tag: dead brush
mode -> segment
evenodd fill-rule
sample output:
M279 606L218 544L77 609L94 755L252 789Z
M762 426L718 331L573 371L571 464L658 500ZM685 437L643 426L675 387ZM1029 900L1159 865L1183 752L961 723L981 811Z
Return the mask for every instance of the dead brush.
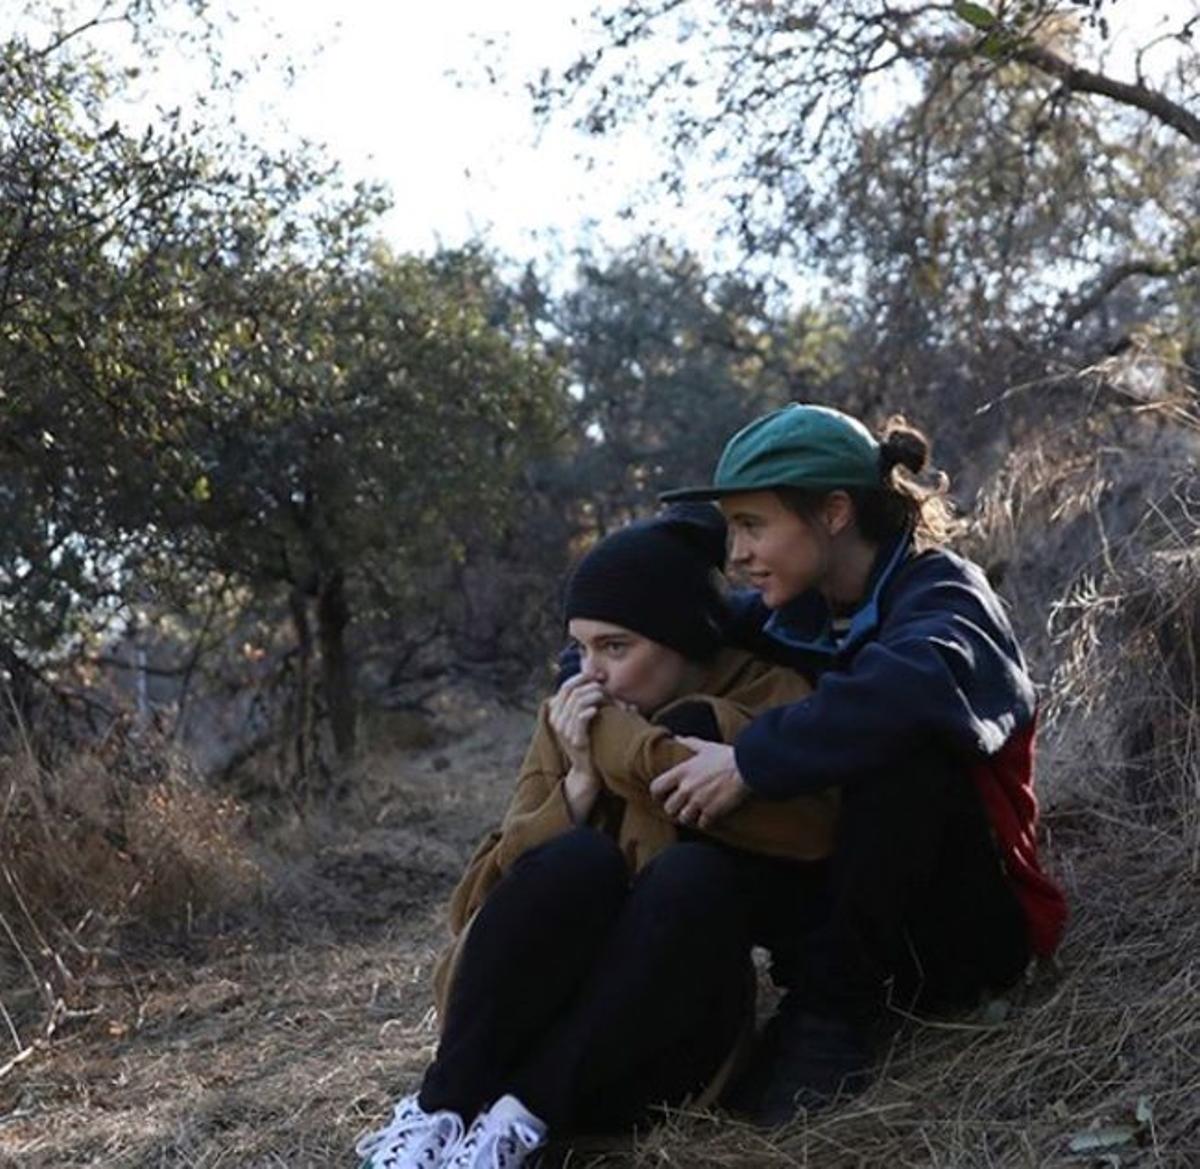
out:
M968 533L960 549L985 568L1009 605L1023 645L1039 676L1048 677L1070 647L1063 639L1065 628L1079 613L1077 590L1104 577L1133 570L1160 551L1185 549L1197 529L1194 468L1200 433L1159 413L1133 409L1081 391L1078 415L1054 427L1037 430L1016 443L973 502ZM1049 629L1046 614L1055 616Z
M173 938L190 929L197 916L247 902L261 887L258 867L249 850L242 809L232 799L207 790L160 741L119 728L101 742L47 758L25 737L14 752L0 759L0 930L10 956L0 963L0 993L4 1018L19 1055L30 1049L31 1034L44 1042L68 1019L85 1009L90 979L142 938Z
M1110 765L1105 769L1119 791L1092 790L1097 799L1117 794L1129 813L1168 826L1194 842L1200 856L1200 547L1174 541L1120 566L1112 562L1106 571L1081 578L1054 613L1060 655L1047 712L1060 737L1088 741L1092 752Z

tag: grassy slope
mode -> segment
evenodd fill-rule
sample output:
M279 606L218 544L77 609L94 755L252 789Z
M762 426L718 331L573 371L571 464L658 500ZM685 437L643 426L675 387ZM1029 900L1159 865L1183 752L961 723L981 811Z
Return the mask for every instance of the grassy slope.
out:
M63 1020L54 1041L0 1079L0 1163L17 1166L226 1167L351 1165L353 1139L386 1116L388 1099L415 1082L435 1043L426 978L442 936L439 908L475 838L502 809L530 721L520 712L467 704L446 716L456 735L423 750L379 754L369 764L357 803L274 842L273 908L242 912L239 921L113 959L91 980L75 1017ZM1014 999L1007 1019L914 1021L900 1032L875 1086L863 1097L769 1138L728 1122L677 1115L644 1136L630 1153L571 1157L572 1165L789 1166L1200 1165L1200 923L1195 852L1182 832L1129 822L1122 809L1094 804L1050 815L1051 855L1071 894L1076 914L1057 971L1045 971ZM1092 1134L1093 1151L1071 1152L1082 1134Z

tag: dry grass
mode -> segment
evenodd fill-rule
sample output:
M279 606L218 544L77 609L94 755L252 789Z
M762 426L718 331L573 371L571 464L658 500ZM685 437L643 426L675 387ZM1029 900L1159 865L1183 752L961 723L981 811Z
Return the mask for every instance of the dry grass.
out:
M529 723L528 717L483 705L444 714L462 735L421 750L377 756L359 781L360 800L329 820L296 825L276 849L273 904L238 926L191 936L190 947L136 961L101 963L87 985L82 1015L0 1080L0 1161L18 1166L188 1167L192 1169L349 1166L354 1138L386 1115L389 1099L414 1084L434 1047L427 976L441 940L440 906L477 831L494 818L504 801ZM1196 837L1175 810L1130 805L1119 767L1100 772L1095 757L1066 760L1050 752L1051 767L1093 768L1097 774L1086 799L1076 796L1048 816L1048 854L1067 886L1075 913L1059 963L1012 998L1006 1019L915 1020L902 1028L867 1094L776 1134L761 1134L723 1118L672 1115L621 1152L568 1154L569 1166L1054 1166L1058 1165L1193 1166L1200 1163L1200 928Z
M161 743L116 732L103 742L56 759L26 739L15 754L0 761L0 938L5 943L0 968L0 1008L15 1062L27 1059L68 1022L87 1015L89 985L102 967L141 944L188 932L197 917L252 901L260 878L245 837L242 811L232 800L218 796L195 781Z
M899 1034L874 1086L864 1095L826 1114L813 1116L769 1138L729 1125L685 1128L678 1123L656 1130L641 1145L636 1165L683 1164L702 1166L1036 1166L1082 1164L1193 1166L1200 1163L1200 921L1197 911L1197 874L1188 842L1153 828L1136 829L1090 808L1053 818L1054 854L1063 867L1075 914L1057 971L1044 971L1011 1002L1007 1019L994 1025L978 1019L916 1021ZM1071 1143L1101 1142L1106 1129L1113 1143L1088 1156L1072 1152ZM679 1139L688 1132L687 1158L680 1156Z
M30 1057L0 1076L0 1164L27 1166L320 1166L346 1163L356 1134L378 1122L390 1099L420 1072L436 1042L427 989L431 962L443 940L441 908L478 829L501 811L528 732L529 715L476 703L445 713L464 733L458 741L399 756L380 755L366 765L356 800L333 815L318 812L281 824L261 854L271 897L238 920L200 919L169 948L130 947L101 954L76 985L76 1006L48 1043L26 1044ZM30 975L14 967L9 985L18 985Z

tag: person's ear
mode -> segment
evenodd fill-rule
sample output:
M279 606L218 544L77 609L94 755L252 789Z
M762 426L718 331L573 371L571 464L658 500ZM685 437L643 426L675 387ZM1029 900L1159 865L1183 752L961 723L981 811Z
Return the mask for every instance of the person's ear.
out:
M846 491L838 489L828 493L823 502L821 512L824 527L831 537L835 537L852 526L855 518L855 511L853 502Z

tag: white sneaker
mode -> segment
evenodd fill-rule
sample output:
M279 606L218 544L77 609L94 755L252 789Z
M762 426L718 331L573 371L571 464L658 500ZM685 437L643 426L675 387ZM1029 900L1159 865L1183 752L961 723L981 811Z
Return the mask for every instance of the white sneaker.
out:
M546 1144L546 1125L532 1113L515 1096L507 1095L497 1100L489 1109L478 1116L446 1164L446 1169L515 1169L530 1162L531 1155Z
M457 1114L449 1111L426 1112L419 1106L417 1094L412 1094L397 1101L391 1121L381 1129L360 1139L355 1146L355 1154L363 1159L359 1169L439 1169L448 1163L446 1159L463 1138L463 1122Z

